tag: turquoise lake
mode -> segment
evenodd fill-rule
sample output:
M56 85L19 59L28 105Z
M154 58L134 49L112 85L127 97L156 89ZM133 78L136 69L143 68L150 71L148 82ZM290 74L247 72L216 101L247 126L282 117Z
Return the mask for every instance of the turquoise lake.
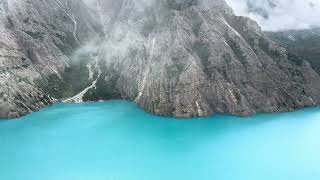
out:
M78 104L65 104L59 103L27 116L14 120L0 120L0 180L172 180L295 180L320 180L320 108L311 108L291 113L260 114L246 119L222 115L217 115L207 118L197 118L190 120L180 120L150 115L131 103L124 101L111 101L105 102Z

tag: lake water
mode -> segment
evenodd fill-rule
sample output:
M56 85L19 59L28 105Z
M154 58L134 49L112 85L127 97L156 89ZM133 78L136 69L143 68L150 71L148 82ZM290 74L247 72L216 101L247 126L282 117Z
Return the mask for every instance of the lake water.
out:
M0 180L7 180L151 180L305 180L320 180L320 108L312 108L292 113L261 114L245 119L230 116L218 115L208 118L198 118L191 120L177 120L172 118L158 117L146 113L135 105L125 101L111 101L106 102L79 104L56 104L39 112L14 120L8 120L0 121Z

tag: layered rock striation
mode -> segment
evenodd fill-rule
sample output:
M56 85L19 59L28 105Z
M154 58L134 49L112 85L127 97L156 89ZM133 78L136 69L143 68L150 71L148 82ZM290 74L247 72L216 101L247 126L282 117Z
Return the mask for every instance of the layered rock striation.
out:
M56 0L50 0L46 1L38 0L0 0L0 105L0 118L11 118L20 116L38 110L43 107L52 103L55 99L61 97L66 88L62 86L67 86L66 79L63 75L66 69L71 66L71 60L77 49L88 42L90 37L97 34L102 33L100 26L92 17L87 7L82 1Z
M159 115L172 116L181 118L210 115L216 113L224 113L242 116L246 116L259 112L269 112L292 111L298 108L318 105L320 101L320 78L307 61L289 52L284 48L268 38L255 21L248 18L236 16L227 4L222 0L163 0L157 1L147 0L109 0L93 2L94 7L89 8L80 1L24 1L21 7L29 6L25 11L2 0L1 7L6 10L0 22L7 22L0 30L0 34L5 34L8 38L4 43L6 48L1 48L0 64L6 69L0 73L0 82L4 84L0 91L7 98L0 101L1 117L16 117L38 109L51 102L53 98L74 102L116 99L126 99L134 102L147 111ZM10 63L15 66L22 62L22 58L26 59L28 67L15 70L10 69ZM56 7L44 12L45 6ZM23 76L30 82L21 81L17 83ZM28 13L29 9L34 9L34 14ZM99 37L97 41L91 41L95 37ZM32 45L24 45L29 41ZM15 55L11 59L7 56ZM75 10L82 8L81 12ZM34 24L33 20L39 23Z

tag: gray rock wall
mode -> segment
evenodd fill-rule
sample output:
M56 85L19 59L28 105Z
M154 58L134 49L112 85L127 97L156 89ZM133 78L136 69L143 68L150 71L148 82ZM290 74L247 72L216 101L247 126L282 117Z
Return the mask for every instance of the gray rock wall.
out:
M99 34L99 25L91 16L87 7L80 1L68 1L50 0L46 1L36 0L1 0L0 3L0 97L0 118L16 117L38 110L44 106L51 104L56 97L54 91L63 90L60 85L64 80L63 75L66 67L70 67L70 60L75 51L83 44L87 43L90 39L89 38Z
M8 38L1 39L0 43L4 44L1 49L0 62L3 70L0 74L0 83L3 83L0 90L4 98L0 100L1 117L16 117L31 112L51 103L53 98L62 99L70 97L67 102L95 101L121 98L136 102L142 108L153 114L180 117L208 116L214 113L224 113L245 116L260 112L292 111L298 108L318 105L320 101L320 77L305 60L291 55L285 49L268 38L261 30L257 23L248 18L235 16L232 11L223 0L168 0L154 1L122 0L116 1L110 0L91 2L92 8L88 7L80 1L60 1L56 0L44 1L11 1L7 6L6 1L1 0L1 22L5 22L0 29L0 34ZM97 36L98 41L91 41Z
M108 11L104 23L109 25L106 33L108 37L105 41L100 54L101 63L116 73L118 78L112 81L123 98L134 101L147 111L160 115L166 115L178 117L206 116L218 112L244 116L259 112L291 111L302 107L315 105L319 103L320 78L305 60L298 63L293 61L286 50L267 38L256 23L248 18L235 16L228 6L222 1L210 2L200 1L158 1L154 5L150 4L142 8L134 1L124 1L114 6L114 12ZM111 0L106 8L110 8ZM104 79L108 80L108 74Z

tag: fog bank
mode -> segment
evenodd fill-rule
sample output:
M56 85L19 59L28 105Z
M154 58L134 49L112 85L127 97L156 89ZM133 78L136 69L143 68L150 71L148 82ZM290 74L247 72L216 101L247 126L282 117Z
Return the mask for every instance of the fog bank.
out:
M226 0L228 4L232 7L237 15L248 16L253 19L257 21L264 30L275 31L291 29L300 29L309 28L317 26L320 26L320 0Z

